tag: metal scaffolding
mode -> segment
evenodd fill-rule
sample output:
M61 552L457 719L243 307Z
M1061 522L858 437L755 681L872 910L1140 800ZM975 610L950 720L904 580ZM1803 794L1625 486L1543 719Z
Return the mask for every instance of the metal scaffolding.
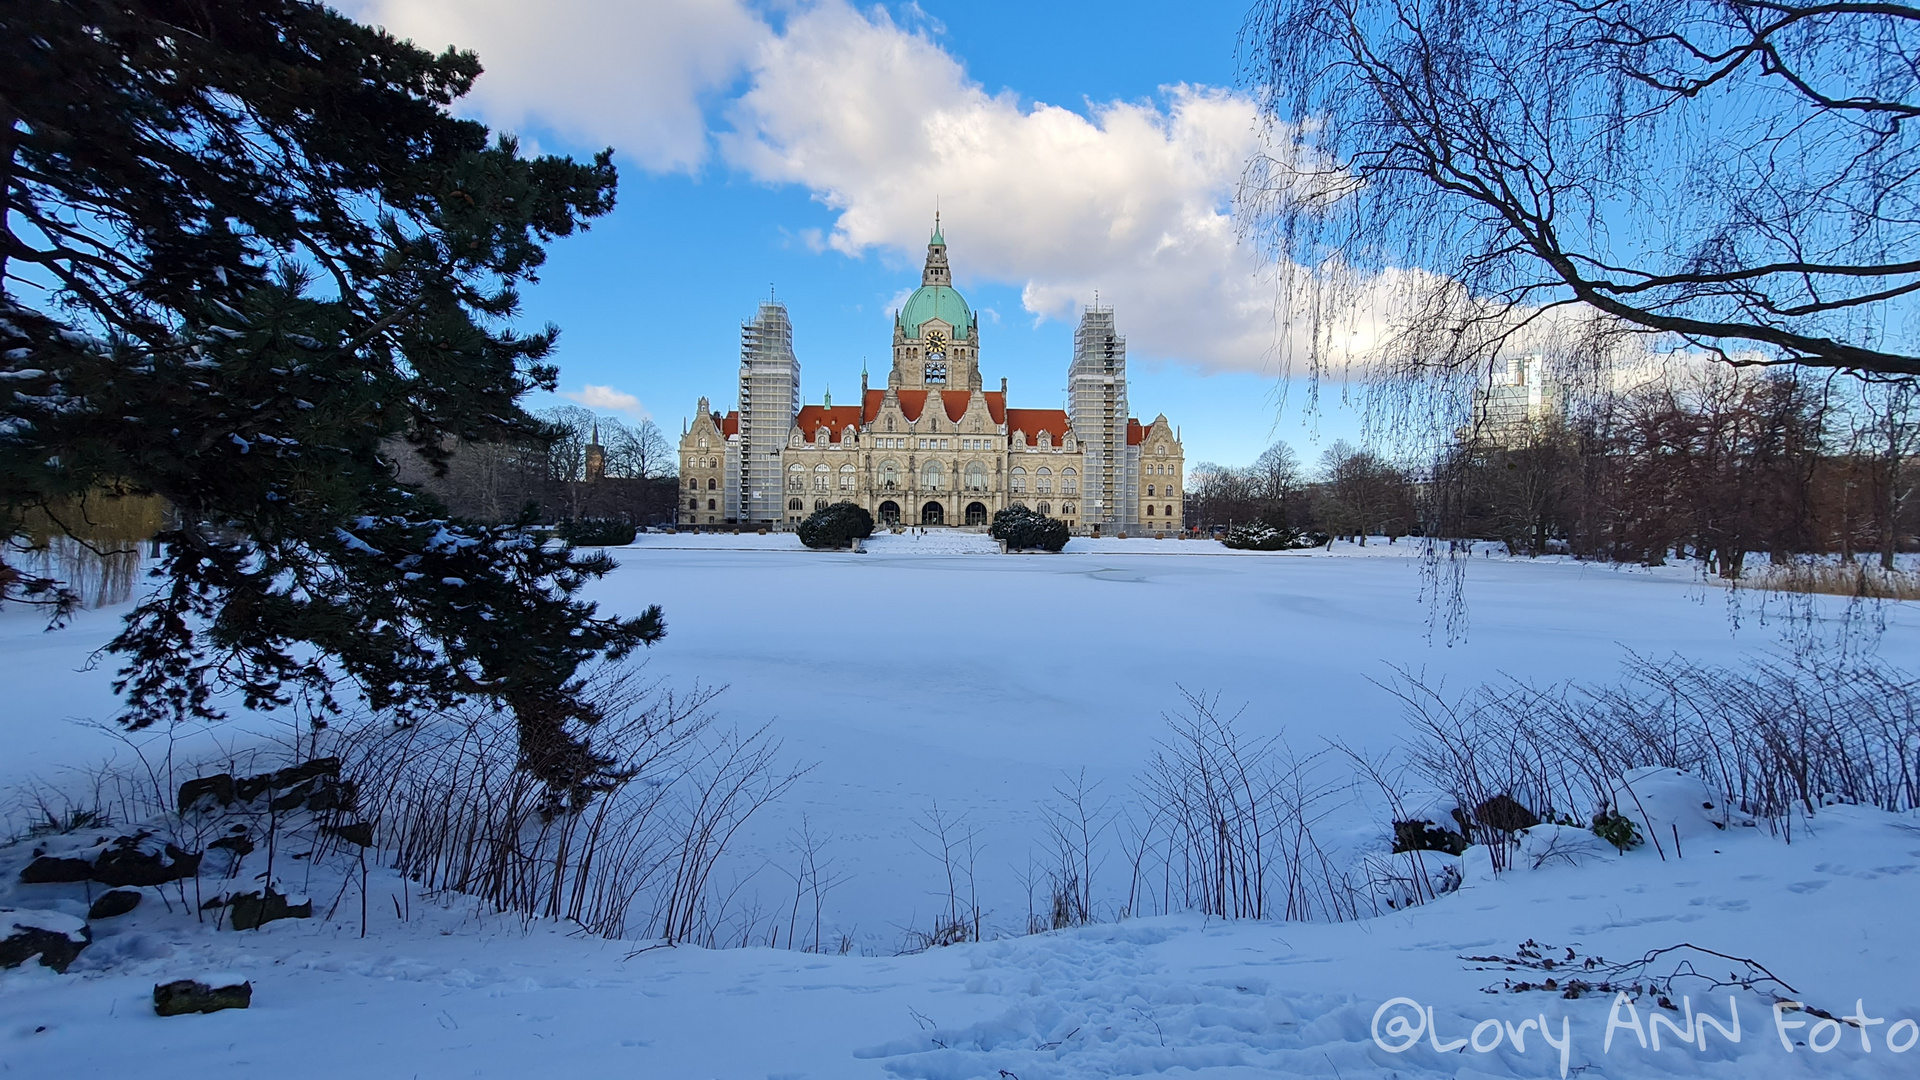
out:
M1126 439L1129 408L1127 394L1125 338L1116 332L1113 309L1093 306L1086 308L1075 333L1075 350L1068 381L1069 416L1074 432L1085 448L1082 522L1109 530L1123 530L1133 526L1133 492L1137 490L1137 460L1129 455Z
M771 300L762 302L755 317L742 325L739 403L740 420L738 465L739 519L746 523L780 523L786 520L784 482L780 456L800 407L799 365L793 349L792 326L785 306Z

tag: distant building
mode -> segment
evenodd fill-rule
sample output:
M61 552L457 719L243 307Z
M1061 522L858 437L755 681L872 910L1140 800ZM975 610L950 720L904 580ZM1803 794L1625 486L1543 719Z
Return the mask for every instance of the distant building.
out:
M1486 384L1477 389L1474 396L1472 425L1464 438L1477 445L1499 447L1519 446L1529 441L1548 423L1564 419L1567 409L1567 396L1564 384L1548 371L1543 357L1534 354L1507 360L1504 370L1496 371Z
M869 387L863 370L860 397L852 404L802 404L790 321L784 306L769 300L743 328L738 408L722 416L703 397L681 437L681 525L702 527L728 525L789 528L832 502L855 501L884 523L983 528L1000 509L1022 505L1064 521L1076 531L1164 533L1179 529L1184 505L1183 451L1179 433L1162 414L1145 426L1129 415L1124 344L1110 308L1088 308L1076 332L1067 409L1012 409L1004 377L997 390L986 390L980 371L980 327L967 302L952 286L946 245L936 220L919 286L895 315L892 365L884 389Z

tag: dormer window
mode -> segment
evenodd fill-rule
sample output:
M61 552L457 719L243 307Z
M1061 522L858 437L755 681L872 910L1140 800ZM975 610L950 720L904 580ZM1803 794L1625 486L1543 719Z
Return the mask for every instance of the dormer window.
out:
M822 426L816 432L815 443L824 445L830 442L831 438L829 428Z
M1050 447L1051 443L1051 438L1050 433L1043 431L1039 433L1038 441L1038 445L1043 448Z

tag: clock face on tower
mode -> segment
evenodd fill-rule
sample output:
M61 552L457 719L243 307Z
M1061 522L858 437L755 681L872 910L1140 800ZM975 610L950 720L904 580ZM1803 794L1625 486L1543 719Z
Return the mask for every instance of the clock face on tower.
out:
M926 335L925 344L927 354L929 358L936 359L944 358L947 343L943 334L938 330L932 330Z

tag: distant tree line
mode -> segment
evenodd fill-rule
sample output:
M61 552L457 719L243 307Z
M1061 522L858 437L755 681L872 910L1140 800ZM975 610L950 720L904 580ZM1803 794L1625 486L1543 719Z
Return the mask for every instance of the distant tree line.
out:
M1913 549L1920 529L1920 393L1912 381L1862 382L1791 369L1738 373L1717 369L1658 380L1578 405L1566 415L1529 424L1504 439L1466 438L1455 443L1436 467L1426 511L1440 534L1502 540L1514 554L1539 554L1557 546L1583 557L1654 565L1672 558L1701 558L1726 579L1742 577L1749 553L1765 553L1776 561L1804 555L1871 556L1891 570L1898 552Z
M1322 454L1318 474L1310 476L1287 443L1277 441L1248 466L1236 467L1205 463L1195 466L1188 481L1188 524L1211 530L1256 522L1302 535L1320 533L1330 537L1403 536L1420 531L1421 521L1413 473L1378 453L1338 441Z
M1812 554L1871 559L1892 570L1898 553L1920 548L1920 392L1912 379L1869 382L1795 369L1737 372L1714 367L1648 379L1631 388L1583 395L1565 409L1494 429L1465 427L1427 464L1411 467L1339 442L1324 452L1317 473L1309 475L1286 444L1277 442L1248 467L1198 465L1189 481L1189 524L1210 529L1251 522L1332 536L1416 534L1501 541L1516 556L1561 552L1599 560L1651 564L1696 557L1725 578L1740 578L1754 552L1778 561Z
M630 424L575 406L562 406L537 413L538 426L531 434L516 440L451 444L444 472L436 472L411 453L397 458L402 481L425 487L461 516L495 523L516 520L530 506L538 523L602 520L652 527L672 521L677 493L677 458L667 438L650 418ZM601 447L597 461L589 447Z

